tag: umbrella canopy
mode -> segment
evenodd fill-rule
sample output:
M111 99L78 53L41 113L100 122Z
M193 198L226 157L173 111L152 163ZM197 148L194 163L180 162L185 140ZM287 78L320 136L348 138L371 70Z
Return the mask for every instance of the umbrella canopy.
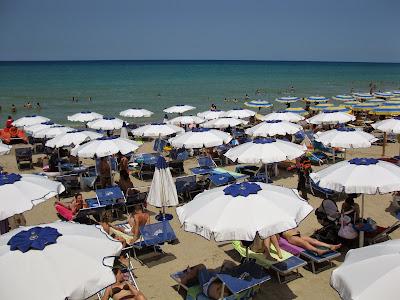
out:
M299 114L306 114L307 112L304 108L300 107L289 107L284 110L284 112L289 112Z
M381 103L385 102L385 99L381 98L371 98L373 99L369 99L364 103Z
M330 166L318 172L310 174L311 179L321 187L340 192L344 192L348 194L353 193L371 194L382 193L389 193L395 191L400 191L400 167L388 162L383 161L372 158L356 158L349 160L340 162Z
M286 97L282 97L275 99L276 102L283 103L294 103L300 100L302 100L298 97L292 96L288 96Z
M343 106L332 106L330 107L329 107L322 109L322 112L347 112L347 114L350 110L350 109Z
M250 107L262 109L260 108L269 108L273 106L274 105L268 102L270 101L264 100L252 100L254 101L249 101L244 103L244 105Z
M393 97L395 95L391 92L376 92L374 93L375 97L381 98L385 98L384 99Z
M395 117L393 118L384 120L377 122L373 124L372 125L373 128L384 132L389 133L400 134L400 117Z
M225 111L219 110L209 110L207 111L201 112L197 114L197 116L203 118L207 120L211 120L219 118L225 113Z
M375 108L370 111L371 114L378 115L392 116L396 116L400 115L400 103L399 106L380 106Z
M22 213L31 209L36 205L61 193L65 190L64 186L59 182L50 180L43 176L30 174L22 174L22 175L10 173L11 174L0 174L0 220L3 220L17 214Z
M74 131L74 129L70 127L66 127L61 125L57 125L49 127L48 127L38 131L35 132L31 135L35 138L53 138L62 134L69 132Z
M214 238L217 241L222 241L241 240L252 241L258 232L261 238L266 238L274 234L282 232L296 227L313 209L308 203L301 198L295 190L269 184L244 182L239 184L234 184L205 191L198 195L190 202L182 206L177 208L177 214L181 223L186 231L196 233L208 239Z
M357 93L353 93L353 95L356 99L361 100L368 100L374 98L374 96L368 93L356 92Z
M150 111L145 109L137 108L132 108L120 112L120 116L124 117L133 118L151 117L153 114L154 113Z
M147 198L147 203L153 206L158 207L176 206L179 204L176 187L169 168L168 165L163 156L159 156L157 162L155 166L155 170L149 192Z
M178 125L178 126L180 125L199 124L205 122L205 119L195 116L179 116L168 121L169 124Z
M103 117L104 116L95 112L87 111L83 111L67 117L68 120L74 122L89 122L94 120L99 119Z
M163 110L164 112L169 113L183 113L187 111L196 109L195 107L188 105L180 104L176 104L178 105L172 106Z
M322 96L311 96L304 99L306 100L304 101L313 103L318 102L325 102L329 101L329 98Z
M360 104L363 102L355 101L347 101L349 102L345 102L341 104L343 106L347 108L352 108L352 107Z
M71 155L86 158L102 157L109 156L115 154L120 153L124 155L135 151L139 148L140 144L132 140L125 139L118 137L113 136L111 137L102 137L88 142L82 145L74 147L71 151Z
M259 164L259 163L266 164L278 162L287 160L291 160L301 156L305 153L306 147L289 142L271 138L259 138L249 142L245 143L230 149L224 154L227 158L231 159L233 162Z
M20 118L13 122L13 126L20 127L30 126L36 124L42 123L45 122L50 121L50 119L42 116L34 115L27 115L27 116Z
M351 95L337 95L331 98L334 100L339 101L353 101L356 99Z
M226 112L222 115L223 117L234 118L242 119L244 118L248 118L252 116L255 116L256 113L254 111L246 109L238 108L234 109L233 109Z
M216 128L221 129L231 127L236 127L236 126L248 124L248 122L240 119L232 118L218 118L220 119L216 119L208 121L200 125L203 127L208 128Z
M388 101L383 101L385 102L381 104L384 106L400 106L400 101L398 100L392 100Z
M70 146L75 146L87 141L95 139L102 137L102 135L98 133L91 131L78 130L74 130L74 131L67 132L59 135L47 141L45 145L48 147L53 148L58 148Z
M270 136L281 135L294 134L303 129L301 126L287 121L277 120L272 120L270 121L265 121L245 130L246 134L253 137L266 137Z
M281 111L277 111L279 112L274 112L266 115L261 118L263 121L278 120L293 122L298 122L304 120L305 118L299 114L298 114L291 112Z
M3 144L1 140L0 142L0 155L4 155L9 154L9 151L10 153L12 147L8 145Z
M183 147L191 149L195 148L212 147L218 146L230 142L232 138L230 134L218 130L206 128L196 128L190 131L180 134L173 138L169 139L171 145L176 148L181 148Z
M316 104L315 106L310 107L310 110L321 110L331 107L333 107L333 104L331 103L324 103L320 104Z
M44 224L34 227L20 227L0 237L0 268L8 273L0 282L0 299L20 299L43 300L66 299L76 300L85 299L115 282L115 277L111 268L114 260L113 256L119 255L122 247L121 243L111 239L94 226L63 222ZM24 289L20 286L23 281ZM107 258L106 262L102 261Z
M48 122L45 122L28 126L25 126L24 129L27 133L32 134L33 134L41 130L55 126L62 126L59 124L55 124L55 123L51 121L46 121Z
M315 134L316 140L329 147L354 148L366 148L371 147L371 143L375 142L377 139L373 135L363 131L354 129L354 128L343 127L341 128L335 129L323 132L319 132Z
M397 97L400 96L400 90L394 90L393 89L392 94Z
M184 129L180 127L171 124L159 123L154 123L146 125L145 125L131 131L134 136L149 137L163 137L175 134L184 132Z
M87 123L87 127L98 130L112 130L121 129L123 125L123 120L113 117L102 117L104 118L94 120Z
M332 124L345 123L356 120L355 116L345 113L341 112L337 112L333 111L335 112L323 112L316 115L312 117L307 119L306 121L311 124L318 124L316 125L323 124Z
M356 300L360 299L367 300L384 299L393 300L399 298L398 283L398 279L400 275L400 271L398 267L400 264L400 240L392 240L361 248L349 250L342 265L333 270L331 277L331 285L339 294L343 300Z

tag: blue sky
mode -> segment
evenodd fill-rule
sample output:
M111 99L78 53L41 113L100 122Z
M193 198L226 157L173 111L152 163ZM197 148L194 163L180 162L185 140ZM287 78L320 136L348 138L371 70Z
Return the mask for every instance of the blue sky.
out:
M0 60L63 60L148 59L209 59L351 61L400 62L400 1L396 0L303 0L107 0L0 0Z

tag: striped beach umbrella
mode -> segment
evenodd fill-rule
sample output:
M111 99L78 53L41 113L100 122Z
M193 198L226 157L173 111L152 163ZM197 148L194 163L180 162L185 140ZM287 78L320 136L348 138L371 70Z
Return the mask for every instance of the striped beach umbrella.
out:
M379 106L379 104L377 103L360 103L360 104L353 106L352 109L354 111L369 111Z
M300 97L291 96L287 96L285 97L280 97L274 100L277 102L282 103L294 103L302 99L298 98Z
M339 101L353 101L355 100L354 96L350 95L337 95L331 98L334 100Z
M353 93L353 96L358 100L368 100L376 97L374 97L374 96L368 93L356 92L357 93Z
M269 102L270 101L264 100L258 99L260 100L256 100L245 102L244 105L248 107L252 107L260 109L263 108L269 108L273 106L274 105Z
M368 100L367 99L366 103L380 103L385 102L385 99L381 98L373 98Z
M382 106L400 106L400 99L398 100L392 100L392 99L389 101L384 101L386 102L382 103Z
M385 92L376 92L374 93L375 97L387 99L388 98L390 98L394 96L392 92L388 92L389 91Z
M310 106L310 110L321 110L325 109L329 107L333 107L333 104L331 103L324 103L322 104L317 104L311 107Z
M325 102L329 101L329 98L322 96L312 96L305 98L306 103L307 102L314 103Z
M370 111L370 114L379 115L393 116L397 116L400 115L400 106L380 106L375 108Z
M347 108L352 108L353 106L361 104L363 102L355 101L347 101L349 102L345 102L342 104L340 105L343 106Z
M299 114L303 114L307 113L307 111L301 107L289 107L291 108L287 108L283 111L288 112Z
M322 111L325 112L349 112L350 109L343 106L331 106L333 107L328 107L323 109Z

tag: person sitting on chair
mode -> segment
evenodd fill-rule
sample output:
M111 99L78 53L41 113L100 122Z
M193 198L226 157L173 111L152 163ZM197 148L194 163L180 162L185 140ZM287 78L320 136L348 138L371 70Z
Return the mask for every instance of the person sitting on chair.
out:
M69 221L73 220L76 215L80 209L88 207L86 203L83 199L83 197L81 193L77 193L76 195L75 193L74 199L70 202L65 203L57 201L55 203L55 208L59 215Z
M350 217L351 219L351 223L355 224L356 223L359 221L360 215L360 208L358 204L354 202L354 198L358 197L357 196L356 194L350 194L350 196L349 194L342 205L341 212L341 213Z
M276 260L271 254L270 249L271 243L273 244L276 250L277 254L280 259L282 259L282 254L281 249L278 242L279 238L279 236L277 235L273 235L265 239L261 239L261 238L258 233L257 233L255 238L250 246L250 249L254 252L258 253L262 253L264 254L266 259L272 261L276 261Z
M110 186L111 186L111 168L109 163L108 162L106 157L101 157L100 164L100 168L99 172L100 178L100 183L102 187L102 188L106 188Z
M125 280L120 268L113 268L113 272L116 278L116 282L110 286L106 288L101 300L109 300L110 298L114 300L126 300L130 299L135 300L147 300L143 293L136 288L131 282Z
M204 264L200 264L192 267L188 267L179 279L182 284L186 285L195 283L199 283L202 289L203 294L212 299L221 299L222 294L224 298L229 296L231 294L229 290L225 288L223 284L216 276L218 270L213 270L207 269ZM235 266L232 262L225 262L220 271L231 269Z
M139 229L140 227L150 223L150 217L148 213L143 211L142 205L135 205L134 212L130 214L127 220L131 228L129 231L125 231L122 228L115 226L104 220L101 224L105 232L107 232L109 235L122 243L124 247L128 244L132 244L137 241L140 237L140 233Z
M125 170L121 170L120 173L120 178L118 182L118 186L121 188L122 192L126 195L128 189L132 189L134 187L132 182L129 176L129 173Z
M334 245L325 243L317 240L313 238L306 236L302 236L297 228L296 228L288 230L282 233L282 237L286 239L290 244L312 251L318 254L318 255L322 255L330 251L332 251L336 250L341 247L341 244ZM328 249L321 249L316 247L324 247Z

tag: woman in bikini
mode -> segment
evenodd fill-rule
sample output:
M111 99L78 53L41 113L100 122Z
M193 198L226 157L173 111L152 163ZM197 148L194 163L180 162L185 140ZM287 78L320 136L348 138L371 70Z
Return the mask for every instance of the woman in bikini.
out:
M282 233L282 237L286 239L290 244L295 245L314 252L318 254L318 255L322 255L330 251L335 250L336 250L341 247L341 244L334 245L325 243L317 240L313 238L306 236L302 236L297 228L296 228L288 230ZM328 249L321 249L317 247L324 247Z
M77 193L72 201L70 202L65 203L57 201L55 203L55 208L59 215L69 221L73 220L76 215L79 211L79 210L83 208L87 208L87 205L83 198L82 194L78 193Z
M116 278L116 283L106 288L104 295L101 299L104 300L109 300L110 298L114 300L147 300L143 293L130 283L131 282L126 281L120 269L116 267L113 271Z

